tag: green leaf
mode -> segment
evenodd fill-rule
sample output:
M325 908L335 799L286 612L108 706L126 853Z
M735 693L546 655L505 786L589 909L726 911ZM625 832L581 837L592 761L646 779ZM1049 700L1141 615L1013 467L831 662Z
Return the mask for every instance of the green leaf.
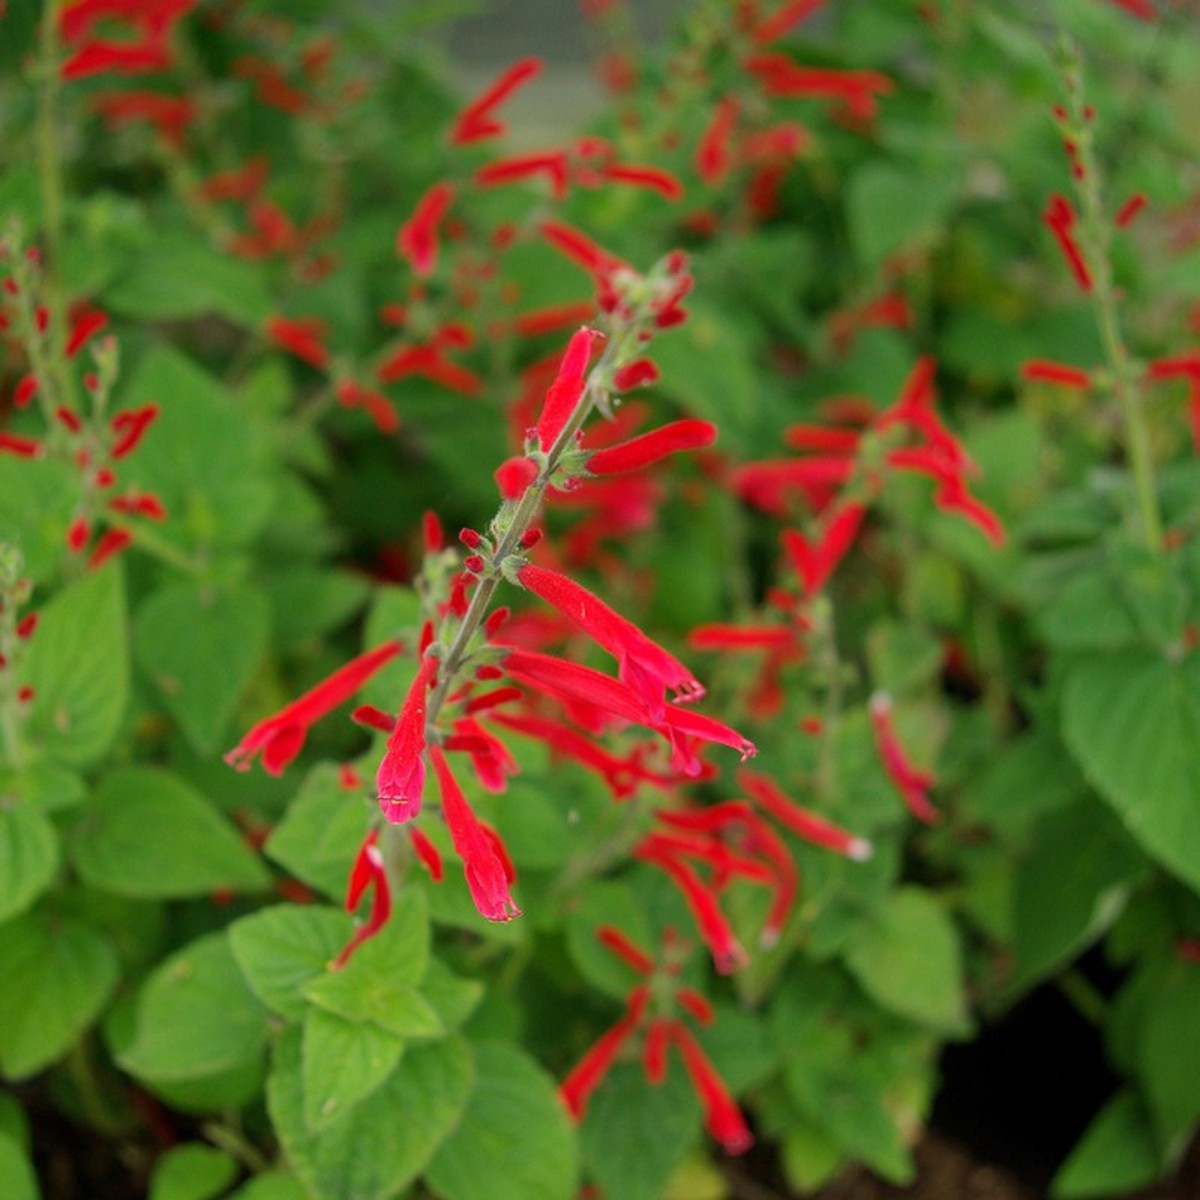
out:
M54 458L22 459L0 454L0 539L20 547L24 560L24 574L36 584L53 577L60 568L65 555L66 533L79 498L79 478L74 465Z
M273 623L277 644L285 649L300 645L344 623L362 607L369 593L369 584L361 576L329 568L301 567L274 572L268 583Z
M157 1160L150 1184L149 1200L211 1200L228 1187L238 1175L237 1161L226 1152L199 1143L188 1143L171 1148Z
M447 1200L568 1200L576 1194L578 1182L578 1146L574 1129L557 1094L556 1085L543 1069L516 1047L497 1041L475 1045L476 1081L461 1119L425 1171L428 1182Z
M207 239L181 231L167 231L143 244L128 269L104 291L105 304L124 316L156 322L217 315L244 327L258 327L273 310L271 297L261 283L261 273L254 265L211 248Z
M275 462L263 431L218 381L176 350L160 345L142 357L124 392L123 403L130 407L157 402L162 408L137 451L122 463L122 479L159 496L167 509L167 518L159 528L161 535L179 546L204 552L214 547L245 547L258 535L270 515L274 489Z
M12 1138L5 1134L0 1134L0 1194L7 1200L38 1200L41 1194L34 1169L26 1153Z
M229 1196L229 1200L309 1200L308 1196L298 1181L289 1173L279 1170L273 1170L257 1176Z
M484 994L484 985L478 980L462 978L454 974L437 959L433 957L421 985L422 994L429 1003L446 1029L455 1029L464 1023L476 1009Z
M308 1008L301 990L305 983L320 976L337 956L352 934L352 925L348 915L328 907L289 905L273 906L234 922L228 930L232 952L252 992L272 1011L290 1021L303 1021Z
M50 884L57 870L59 859L59 843L54 827L46 816L27 802L8 808L6 799L0 799L0 921L4 921L26 910Z
M1145 651L1128 650L1083 658L1069 668L1062 688L1063 737L1088 779L1121 817L1132 835L1150 855L1195 888L1200 888L1200 763L1194 750L1200 742L1200 656L1192 655L1175 663Z
M345 893L347 879L366 826L367 811L365 803L358 803L341 784L338 766L322 763L309 771L282 819L273 829L263 848L269 856L298 878L340 902Z
M134 1040L117 1056L119 1064L136 1076L152 1083L205 1078L258 1061L267 1040L268 1014L246 984L224 933L213 933L196 940L163 962L149 977L139 992Z
M1169 1145L1188 1133L1200 1115L1200 1021L1200 970L1193 964L1177 960L1171 963L1153 1000L1143 1013L1138 1045L1138 1061L1150 1113L1161 1144Z
M29 725L29 735L43 746L48 756L71 767L88 767L102 757L117 733L125 714L129 685L129 672L124 595L119 565L114 564L90 573L58 594L42 609L37 635L31 640L26 667L26 682L35 689L35 699Z
M1130 1089L1117 1094L1093 1120L1053 1180L1050 1191L1055 1200L1095 1200L1100 1197L1124 1195L1128 1192L1154 1182L1160 1173L1161 1166L1149 1118L1139 1097Z
M1016 872L1014 896L1014 937L1017 963L1011 987L1023 989L1057 969L1101 935L1119 915L1134 880L1144 871L1146 862L1116 821L1094 801L1085 800L1041 817L1030 834L1031 852L1022 860Z
M17 771L0 768L0 797L9 804L27 803L46 814L76 806L84 800L88 789L85 782L77 773L50 762L42 761Z
M915 886L897 889L875 920L862 927L847 945L846 966L872 998L881 1005L916 1022L947 1033L963 1032L967 1021L963 991L961 950L956 929L943 907L929 893Z
M303 1024L302 1065L305 1127L313 1131L342 1116L382 1084L399 1062L405 1047L404 1039L374 1024L350 1020L313 1006L307 1012Z
M176 718L192 746L201 755L210 756L222 749L229 721L265 650L269 631L269 605L263 593L247 585L230 585L218 588L180 581L155 591L137 610L134 629L134 647L139 664L156 685L168 710Z
M389 1200L420 1173L459 1119L470 1093L473 1075L471 1055L466 1041L458 1036L435 1042L409 1046L394 1071L364 1104L352 1109L315 1132L305 1125L301 1037L299 1029L287 1029L277 1043L267 1090L268 1109L290 1164L314 1200Z
M948 171L943 178L920 173L914 166L871 160L856 170L849 182L846 200L850 239L857 259L865 267L874 267L895 250L921 240L929 240L953 198L954 177Z
M106 777L88 801L69 846L72 862L86 882L99 889L130 897L167 898L204 895L221 888L254 892L269 887L270 876L236 830L206 798L169 772L155 767L126 767Z
M613 1068L591 1098L580 1132L584 1164L589 1174L604 1195L629 1200L659 1200L669 1177L697 1138L700 1130L700 1111L687 1080L677 1062L672 1057L666 1081L658 1087L649 1086L640 1065L621 1063Z
M844 1163L846 1156L841 1144L827 1131L800 1118L792 1121L784 1133L781 1145L781 1161L788 1184L804 1193L815 1191L831 1179Z
M19 1080L32 1075L60 1057L94 1021L110 997L118 978L118 961L109 941L89 926L77 921L34 913L0 926L0 1005L0 1070L8 1079Z
M1142 642L1143 638L1119 579L1115 578L1107 564L1098 564L1093 570L1076 574L1056 589L1048 605L1038 617L1037 624L1042 636L1053 645L1067 649L1112 649Z

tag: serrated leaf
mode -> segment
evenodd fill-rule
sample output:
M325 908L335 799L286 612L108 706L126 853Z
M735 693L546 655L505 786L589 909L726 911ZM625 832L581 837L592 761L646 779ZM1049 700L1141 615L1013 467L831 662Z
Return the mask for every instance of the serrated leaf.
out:
M476 1070L474 1087L460 1121L427 1168L425 1175L436 1191L448 1200L568 1200L577 1193L579 1161L576 1133L557 1094L555 1083L536 1063L516 1047L498 1041L474 1045Z
M107 938L81 922L37 913L18 918L0 927L0 1027L0 1072L14 1081L28 1077L58 1059L94 1021L110 997L118 977L118 960Z
M1054 1178L1049 1193L1057 1200L1098 1200L1102 1197L1123 1195L1129 1191L1150 1184L1158 1177L1161 1167L1150 1122L1143 1104L1134 1091L1126 1090L1117 1094L1092 1121Z
M127 270L104 291L105 304L124 316L158 321L218 315L244 327L258 327L272 311L272 300L263 286L261 273L250 263L213 249L207 240L181 231L168 231L157 236L138 249Z
M70 767L88 767L107 751L124 717L130 687L124 594L119 565L113 564L88 574L59 593L42 609L37 635L31 642L25 666L26 681L34 690L34 703L28 727L30 738L41 745L49 757Z
M158 528L161 536L178 545L207 552L213 547L246 547L258 534L270 515L274 489L274 460L264 434L252 421L226 388L179 351L159 345L142 357L121 396L128 408L156 402L162 409L136 452L122 463L122 479L160 497L167 510L167 518Z
M26 1153L13 1139L4 1134L0 1134L0 1194L7 1200L38 1200L41 1194L33 1166Z
M1151 856L1195 888L1200 888L1200 763L1194 751L1200 740L1200 657L1194 654L1175 663L1147 651L1129 650L1084 658L1069 667L1062 689L1063 737L1090 782L1119 815L1132 835Z
M962 1032L967 1021L963 989L961 951L957 931L943 907L927 892L914 886L897 889L875 919L857 931L846 948L846 965L865 990L879 1004L914 1021L945 1032Z
M303 1020L302 1061L305 1126L313 1131L340 1117L376 1089L392 1073L405 1049L405 1039L374 1024L347 1019L316 1007L310 1007Z
M591 1098L580 1132L584 1164L590 1177L598 1184L603 1194L629 1200L658 1200L670 1176L700 1133L700 1110L683 1071L673 1059L666 1080L658 1087L649 1087L640 1065L622 1063L614 1067Z
M134 647L139 664L157 687L169 712L176 718L192 746L200 755L211 756L221 750L230 719L266 648L270 622L268 601L260 591L247 585L202 586L182 581L158 589L137 610L134 629Z
M170 1149L157 1160L150 1184L149 1200L211 1200L228 1187L236 1177L239 1169L236 1160L226 1152L199 1143L187 1143Z
M351 975L348 967L340 972L328 972L310 981L303 988L304 997L319 1008L346 1021L357 1023L370 1023L396 1037L426 1038L442 1036L445 1029L436 1011L415 986L376 975Z
M0 921L5 921L27 909L50 884L57 870L59 859L59 845L57 833L47 817L27 802L9 808L0 799Z
M303 984L322 975L352 935L352 923L346 914L329 908L286 904L274 906L234 922L228 931L233 955L253 993L272 1011L290 1021L303 1021L308 1006L302 993Z
M267 1041L268 1013L248 987L230 949L228 939L222 931L199 938L163 962L145 982L138 997L134 1039L117 1057L119 1063L134 1075L154 1083L207 1078L257 1061Z
M92 795L74 831L69 849L73 864L87 884L123 896L165 898L204 895L221 888L252 892L269 887L270 877L262 863L224 816L202 795L171 773L155 767L127 767L106 777Z
M367 1102L331 1121L318 1132L310 1131L304 1121L301 1033L289 1028L277 1042L267 1090L268 1109L291 1166L314 1200L389 1200L420 1173L459 1119L471 1090L473 1075L471 1053L460 1036L408 1047L398 1066Z

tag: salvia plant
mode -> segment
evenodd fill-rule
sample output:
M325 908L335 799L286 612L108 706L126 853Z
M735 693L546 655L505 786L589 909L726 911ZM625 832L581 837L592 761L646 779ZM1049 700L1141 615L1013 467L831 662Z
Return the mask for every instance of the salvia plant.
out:
M1200 148L1197 8L1183 0L696 1L663 44L646 45L624 0L588 0L580 7L607 101L583 130L550 121L552 145L509 136L515 108L538 106L545 64L531 53L464 99L450 87L433 28L454 6L269 0L0 0L0 1077L0 1197L151 1196L158 1200L558 1200L809 1195L858 1171L909 1184L947 1045L971 1041L1040 988L1063 993L1112 1071L1050 1185L1055 1197L1117 1196L1177 1172L1200 1121Z

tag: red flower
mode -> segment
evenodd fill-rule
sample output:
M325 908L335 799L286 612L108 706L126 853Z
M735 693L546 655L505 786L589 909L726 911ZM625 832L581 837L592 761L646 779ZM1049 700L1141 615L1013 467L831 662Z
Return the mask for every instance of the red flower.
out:
M715 108L711 119L696 148L693 161L697 174L708 185L717 185L728 173L733 165L732 139L738 116L739 106L736 96L729 95L722 98Z
M271 316L267 321L265 329L268 336L278 345L296 357L319 370L327 366L330 354L324 344L328 324L320 318L312 317L289 318L281 316Z
M310 726L354 695L370 677L402 650L398 641L389 641L353 659L276 714L256 724L225 757L225 761L239 770L246 770L254 757L261 753L263 765L269 774L278 775L300 753Z
M44 449L43 444L37 440L18 435L0 431L0 453L7 453L18 457L31 458L41 457Z
M88 559L88 569L95 569L130 545L133 539L131 533L122 529L109 529L102 535Z
M600 1037L568 1075L560 1087L560 1095L574 1121L580 1121L585 1114L591 1095L609 1072L621 1050L640 1024L650 998L650 991L647 985L638 985L630 994L625 1015Z
M618 474L643 468L673 453L704 448L713 444L716 439L716 427L708 422L695 419L684 419L648 432L620 444L593 451L587 459L587 470L594 475Z
M554 378L546 394L544 405L536 427L539 448L544 452L549 451L570 419L584 392L588 365L593 346L604 335L585 326L572 335Z
M391 912L391 893L383 856L377 844L379 831L372 830L361 845L350 875L345 905L347 912L354 912L368 884L374 887L371 909L367 921L360 926L332 964L334 970L344 967L357 947L374 935L386 924Z
M662 712L664 688L672 690L679 701L694 701L704 696L704 688L686 666L649 638L631 622L618 614L592 593L564 575L532 564L527 564L516 573L521 584L558 610L618 661L618 676L646 705L656 717Z
M781 535L784 547L799 575L806 596L811 597L819 592L853 544L867 511L864 504L852 502L844 502L825 516L819 541L814 545L797 530L785 529Z
M433 745L428 751L440 788L443 814L455 849L463 861L465 877L476 907L483 916L492 921L506 921L521 914L509 891L511 869L498 849L498 839L475 816L451 771L440 748Z
M425 776L423 756L426 746L426 726L427 691L432 683L440 662L436 657L426 656L422 661L398 716L376 775L377 797L383 814L388 821L397 824L411 820L419 813Z
M792 0L782 5L772 16L766 19L753 30L751 37L754 42L760 45L766 45L784 35L794 26L805 20L814 12L823 6L825 0Z
M433 185L420 199L411 217L398 231L396 242L397 253L407 258L418 277L426 277L432 274L436 266L438 251L437 228L455 195L455 188L450 182L443 181Z
M540 59L531 57L519 61L506 70L501 77L465 108L459 116L450 135L453 144L466 144L503 134L507 127L494 116L494 110L515 91L540 73L544 64Z
M537 479L539 471L537 464L530 458L523 456L514 456L501 464L493 473L502 498L507 501L517 501Z
M149 404L140 408L116 413L109 425L114 438L109 453L113 459L123 458L135 450L160 411L159 406L155 404Z
M656 191L666 199L672 201L678 201L684 194L683 186L675 176L663 169L637 164L608 163L602 166L599 172L602 180L610 182L621 183L644 187Z
M853 835L822 816L798 804L789 797L771 779L746 769L738 771L738 782L758 804L781 824L812 844L828 849L856 861L864 861L872 856L873 847L867 839Z
M1047 360L1037 359L1023 363L1021 369L1022 378L1032 381L1041 381L1053 383L1068 387L1086 389L1091 386L1091 378L1087 370Z
M1042 218L1056 239L1081 289L1089 293L1093 286L1090 270L1080 248L1075 240L1073 232L1077 217L1071 204L1063 195L1055 193L1051 196Z
M549 181L552 195L556 200L563 200L567 195L570 179L570 164L566 150L554 150L514 155L493 161L477 169L474 179L477 184L484 187L506 184L538 175L545 175Z
M624 262L601 247L581 232L560 221L548 219L540 223L539 233L556 249L599 279L603 279L617 270L627 266Z
M754 1143L753 1136L726 1086L694 1037L681 1022L673 1022L671 1028L674 1042L679 1050L693 1087L704 1108L705 1128L727 1153L735 1155L746 1152Z
M870 714L875 734L877 747L886 772L899 792L912 815L923 823L930 824L939 820L941 815L929 800L927 792L934 782L932 774L916 769L910 762L896 735L892 720L892 701L886 693L876 693L870 700Z

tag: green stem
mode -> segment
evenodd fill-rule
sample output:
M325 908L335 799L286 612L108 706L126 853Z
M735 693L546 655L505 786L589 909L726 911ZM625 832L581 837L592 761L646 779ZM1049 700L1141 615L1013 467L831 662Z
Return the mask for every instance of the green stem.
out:
M231 1155L249 1170L256 1174L261 1174L270 1169L271 1163L249 1140L241 1131L228 1125L213 1121L205 1123L201 1128L201 1132L213 1145Z

